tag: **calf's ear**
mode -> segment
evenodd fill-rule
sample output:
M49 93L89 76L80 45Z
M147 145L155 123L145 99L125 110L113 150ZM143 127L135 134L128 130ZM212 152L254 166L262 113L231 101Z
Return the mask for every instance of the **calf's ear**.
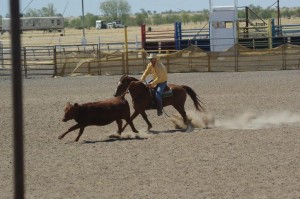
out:
M77 102L76 104L75 102L74 107L78 107L79 106Z

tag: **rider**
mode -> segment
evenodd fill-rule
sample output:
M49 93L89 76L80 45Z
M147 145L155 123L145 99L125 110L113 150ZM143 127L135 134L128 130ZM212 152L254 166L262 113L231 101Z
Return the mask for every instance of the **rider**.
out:
M148 64L146 69L143 74L141 78L142 81L145 81L146 77L150 74L152 74L153 78L153 81L152 81L147 85L151 88L153 88L157 87L155 97L156 95L157 107L157 114L158 116L162 115L162 94L167 84L167 78L168 80L167 71L165 67L159 60L156 53L151 53L149 57L146 58L150 60L150 63Z

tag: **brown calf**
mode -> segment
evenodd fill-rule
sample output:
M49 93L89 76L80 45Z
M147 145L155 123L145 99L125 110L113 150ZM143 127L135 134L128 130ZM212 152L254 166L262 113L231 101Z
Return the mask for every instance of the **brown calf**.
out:
M62 134L57 138L61 139L68 133L77 129L80 129L79 133L75 141L77 142L83 133L85 127L93 125L101 126L109 124L116 120L118 127L118 134L121 135L122 131L122 119L125 119L128 124L130 125L132 130L136 133L139 132L136 130L130 117L130 108L128 102L123 96L113 98L103 101L87 103L80 105L76 103L72 106L69 102L64 110L65 114L62 122L66 122L73 119L78 123L67 130L66 132Z

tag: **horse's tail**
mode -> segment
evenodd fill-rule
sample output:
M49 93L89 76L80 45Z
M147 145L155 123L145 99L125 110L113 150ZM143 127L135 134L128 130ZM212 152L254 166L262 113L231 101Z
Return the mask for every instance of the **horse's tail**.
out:
M204 112L206 111L203 104L196 93L191 87L184 85L181 86L186 90L186 91L191 98L193 102L195 107L198 111L202 111Z

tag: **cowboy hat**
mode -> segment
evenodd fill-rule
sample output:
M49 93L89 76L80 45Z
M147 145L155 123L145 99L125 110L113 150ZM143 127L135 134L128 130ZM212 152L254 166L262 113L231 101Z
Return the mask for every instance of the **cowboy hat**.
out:
M158 57L156 53L150 53L150 55L146 58L149 59L157 59Z

